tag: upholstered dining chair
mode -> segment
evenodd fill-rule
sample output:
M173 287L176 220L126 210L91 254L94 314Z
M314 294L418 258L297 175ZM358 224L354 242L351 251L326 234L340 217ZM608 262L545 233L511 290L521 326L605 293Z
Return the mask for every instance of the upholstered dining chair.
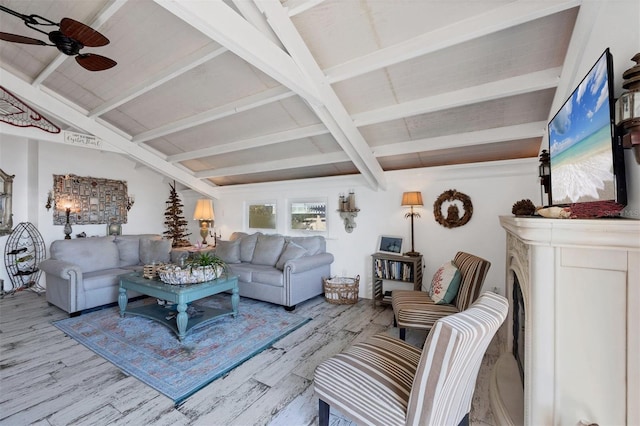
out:
M458 252L454 257L453 262L460 272L461 278L459 289L455 299L449 304L436 304L426 291L414 290L393 290L392 295L392 304L394 312L394 323L399 329L400 339L405 340L406 328L423 329L430 330L437 319L465 310L477 299L488 271L491 265L489 261L465 252Z
M335 408L359 424L376 425L468 425L472 399L479 369L485 352L493 337L507 315L508 303L506 297L487 291L465 311L437 320L428 337L422 350L386 334L378 334L321 363L316 369L314 377L314 388L319 397L319 426L328 426L330 406Z

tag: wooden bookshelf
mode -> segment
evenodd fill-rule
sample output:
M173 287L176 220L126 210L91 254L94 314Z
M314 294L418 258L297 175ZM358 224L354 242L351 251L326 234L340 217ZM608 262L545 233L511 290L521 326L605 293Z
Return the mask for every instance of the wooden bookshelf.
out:
M372 298L374 305L377 303L387 304L391 303L391 293L384 291L383 281L389 281L412 283L414 290L420 290L422 286L423 271L422 262L422 255L418 256L406 256L383 253L378 252L372 255L372 277L373 281L372 292Z

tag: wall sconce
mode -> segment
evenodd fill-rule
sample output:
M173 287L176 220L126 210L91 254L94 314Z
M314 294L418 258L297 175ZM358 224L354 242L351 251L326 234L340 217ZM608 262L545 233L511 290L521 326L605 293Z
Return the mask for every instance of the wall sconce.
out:
M200 234L202 238L202 245L207 246L206 238L209 233L209 227L213 225L214 221L214 213L213 209L212 200L208 199L199 199L196 204L193 219L200 221Z
M541 196L542 204L545 205L544 198L542 191L543 189L545 194L548 194L547 205L549 207L552 203L551 184L550 155L547 150L543 150L540 155L539 175L541 187Z
M633 148L636 161L640 165L640 53L637 53L631 60L637 63L623 73L623 88L630 91L624 92L617 100L615 106L615 122L616 126L621 126L626 132L622 138L622 144L624 148Z
M55 200L53 196L51 189L50 191L48 191L46 206L45 204L45 206L48 212L50 210L53 205L54 210L56 206Z
M339 198L339 208L338 212L343 220L346 232L351 233L356 226L355 219L359 210L356 206L355 199L355 194L353 190L351 190L347 196L341 194Z
M420 256L420 253L414 250L414 217L420 217L419 213L413 210L414 206L423 206L423 202L421 192L417 191L415 192L404 192L403 195L401 204L403 207L408 206L410 207L410 213L405 214L405 218L411 217L411 251L404 253L405 256Z
M133 195L129 196L127 198L126 208L128 212L134 204L135 202L135 196Z

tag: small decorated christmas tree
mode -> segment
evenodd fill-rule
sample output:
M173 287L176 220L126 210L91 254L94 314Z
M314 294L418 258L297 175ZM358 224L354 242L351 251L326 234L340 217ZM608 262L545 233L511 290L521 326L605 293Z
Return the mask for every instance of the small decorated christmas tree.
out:
M183 216L183 205L175 189L175 181L169 185L171 189L169 198L166 203L165 220L164 224L168 229L162 233L167 237L172 239L172 247L186 247L192 245L186 238L191 233L187 233L187 221Z

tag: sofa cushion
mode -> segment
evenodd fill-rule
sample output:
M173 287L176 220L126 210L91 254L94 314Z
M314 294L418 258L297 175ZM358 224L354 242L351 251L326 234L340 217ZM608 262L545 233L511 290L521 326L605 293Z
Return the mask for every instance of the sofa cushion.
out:
M229 241L223 240L217 240L216 244L215 255L228 264L240 263L240 240Z
M285 240L284 236L278 235L271 235L259 234L257 240L251 263L258 265L264 265L275 266L283 250Z
M229 264L228 266L230 275L234 275L237 276L239 281L250 282L252 281L252 273L255 268L256 267L252 265L247 263L240 263L236 264Z
M80 268L83 273L91 272L106 269L117 268L120 262L118 248L114 242L113 236L107 236L105 237L95 237L65 240L57 240L52 242L50 248L50 258L55 259L62 260L76 264Z
M307 250L299 245L292 241L286 242L286 244L276 264L276 269L283 270L284 266L287 261L300 258L307 255Z
M253 283L258 283L281 287L284 285L283 276L283 272L273 267L265 265L253 265L252 280Z
M132 272L128 270L119 268L114 268L112 269L107 269L83 274L83 287L85 291L89 291L101 288L108 287L119 286L119 275Z
M157 239L149 238L141 238L139 242L140 246L140 253L139 251L140 260L143 264L162 263L166 263L170 262L171 240L158 238Z
M242 232L234 232L231 236L230 240L236 240L236 239L240 241L240 258L241 262L251 262L253 257L255 248L257 241L258 236L263 234L258 232L250 235Z
M290 237L289 240L306 249L308 255L313 255L326 252L326 242L323 236L308 236L306 237Z
M120 262L120 266L125 266L136 265L140 263L139 252L139 238L117 238L115 242L118 249Z

